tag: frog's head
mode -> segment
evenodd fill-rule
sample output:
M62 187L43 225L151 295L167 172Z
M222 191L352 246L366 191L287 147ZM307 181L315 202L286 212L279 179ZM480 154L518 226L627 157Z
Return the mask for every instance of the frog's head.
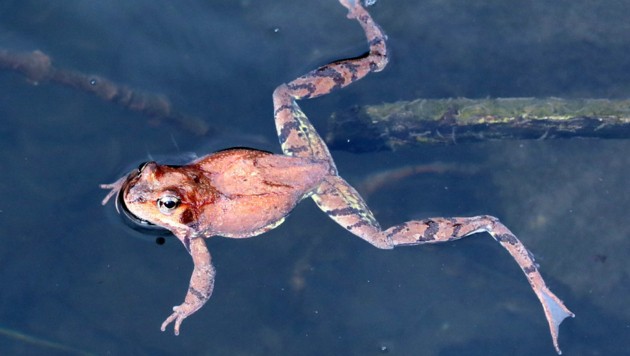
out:
M117 195L116 200L116 209L137 225L143 229L160 230L166 229L178 236L183 236L196 229L196 194L191 195L191 188L198 184L199 177L182 167L162 165L152 162L147 162L142 164L128 175L109 185L104 185L100 187L112 190L103 201L104 205L113 195Z

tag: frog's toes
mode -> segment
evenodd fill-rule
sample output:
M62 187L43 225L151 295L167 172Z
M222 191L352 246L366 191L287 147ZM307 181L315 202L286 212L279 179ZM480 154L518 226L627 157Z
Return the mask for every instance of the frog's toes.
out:
M174 312L162 323L161 327L161 331L163 332L165 331L167 326L174 321L175 321L174 329L174 333L175 335L179 335L179 330L182 322L186 317L186 315L178 311L179 306L174 306L176 307L173 307Z
M357 7L361 8L361 4L359 0L339 0L341 4L349 10L348 18L354 18L355 16L356 9Z

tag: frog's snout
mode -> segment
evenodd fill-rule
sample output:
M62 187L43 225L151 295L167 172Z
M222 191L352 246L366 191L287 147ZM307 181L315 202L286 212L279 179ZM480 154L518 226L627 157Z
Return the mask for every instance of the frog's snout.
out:
M144 233L148 233L154 235L158 235L163 236L172 234L169 230L154 224L147 220L141 218L132 213L127 206L124 200L124 191L122 190L117 193L116 203L117 211L119 211L121 217L125 224L137 231Z

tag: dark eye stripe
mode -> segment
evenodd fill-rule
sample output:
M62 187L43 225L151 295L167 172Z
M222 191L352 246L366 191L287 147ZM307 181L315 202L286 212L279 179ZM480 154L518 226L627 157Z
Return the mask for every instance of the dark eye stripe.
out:
M183 225L188 225L195 220L195 218L193 212L192 213L191 209L186 209L181 215L180 219L180 223L185 224Z

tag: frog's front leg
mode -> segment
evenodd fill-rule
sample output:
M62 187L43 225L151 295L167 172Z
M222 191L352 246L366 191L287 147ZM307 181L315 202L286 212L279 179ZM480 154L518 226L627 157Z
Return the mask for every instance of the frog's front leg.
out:
M207 248L203 237L196 237L189 239L179 238L183 241L187 241L188 245L187 247L193 259L194 265L194 269L190 281L188 290L184 301L181 305L173 307L173 313L161 324L161 331L165 331L166 327L174 321L174 331L175 335L179 335L180 325L185 318L194 313L203 306L210 297L213 290L215 275L215 269L211 262L211 256Z
M481 232L487 232L509 252L524 273L543 307L549 326L553 344L557 352L561 354L558 343L558 329L561 322L566 318L575 316L556 295L552 293L546 285L540 273L532 255L514 234L495 217L487 216L441 218L443 217L411 221L395 226L383 231L375 220L366 204L357 192L339 176L329 176L321 185L312 197L320 208L331 218L349 231L379 248L390 249L399 246L407 246L452 241Z

